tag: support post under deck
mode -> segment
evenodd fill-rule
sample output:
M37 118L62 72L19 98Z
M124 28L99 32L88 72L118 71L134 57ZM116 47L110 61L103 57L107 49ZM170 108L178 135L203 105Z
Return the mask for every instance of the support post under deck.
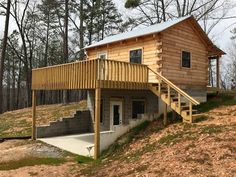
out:
M100 115L101 93L101 88L99 87L95 89L95 125L94 129L95 127L94 143L94 159L98 159L98 158L100 154Z
M32 90L32 137L31 135L32 140L36 140L36 91L34 90Z
M163 123L165 127L167 124L167 104L165 104L164 109L164 116Z

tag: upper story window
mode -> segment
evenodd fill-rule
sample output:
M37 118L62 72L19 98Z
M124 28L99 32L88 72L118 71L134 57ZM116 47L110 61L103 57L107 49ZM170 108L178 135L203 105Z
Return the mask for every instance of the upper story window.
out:
M99 59L107 59L107 52L99 52L97 55Z
M191 53L186 51L182 51L182 67L190 68L191 66Z
M130 50L130 62L133 63L137 63L141 64L142 62L142 49L133 49L135 50Z

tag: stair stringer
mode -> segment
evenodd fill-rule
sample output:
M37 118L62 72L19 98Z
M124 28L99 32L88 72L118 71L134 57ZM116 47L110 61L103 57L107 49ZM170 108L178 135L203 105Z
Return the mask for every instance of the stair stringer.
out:
M183 122L187 122L191 123L192 122L200 116L201 116L201 114L193 115L192 114L192 118L189 114L188 116L187 112L189 110L181 110L181 106L179 107L176 102L174 102L170 99L169 99L167 94L160 92L156 89L156 87L151 84L149 84L149 90L151 91L157 96L166 104L173 110L183 118Z

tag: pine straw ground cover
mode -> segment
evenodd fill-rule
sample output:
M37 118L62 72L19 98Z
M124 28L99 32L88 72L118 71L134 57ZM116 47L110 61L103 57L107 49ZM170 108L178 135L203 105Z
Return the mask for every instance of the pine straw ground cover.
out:
M116 150L112 155L107 156L105 155L101 161L91 164L86 168L80 171L79 176L207 176L211 177L216 176L233 177L236 172L236 105L234 106L226 106L215 109L208 113L209 118L199 123L193 124L176 123L164 128L160 121L156 121L152 123L133 138L131 142L122 146L116 145L116 147L120 147L120 150ZM117 143L121 143L125 140L120 139Z
M14 111L5 112L5 113L0 115L0 138L7 137L26 136L30 136L31 132L31 123L32 121L31 108L24 108L26 109L22 109ZM47 124L51 121L57 120L61 118L73 116L77 110L84 110L88 107L86 101L82 101L78 103L71 103L66 105L58 104L49 105L37 106L37 110L36 115L37 125L43 125Z

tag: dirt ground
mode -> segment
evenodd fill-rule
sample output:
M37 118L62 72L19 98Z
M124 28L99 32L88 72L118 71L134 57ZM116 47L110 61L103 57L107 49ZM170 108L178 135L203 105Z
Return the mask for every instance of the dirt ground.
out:
M36 176L40 176L44 177L47 176L54 177L67 176L77 169L78 171L79 166L73 161L71 155L57 148L50 146L39 141L23 140L11 140L0 143L0 169L2 164L10 164L13 162L21 163L21 160L27 159L31 159L32 161L36 160L36 161L40 158L67 159L63 163L55 165L39 165L22 167L17 169L11 170L5 170L0 171L0 177L21 177Z
M230 177L234 177L236 173L236 105L234 106L225 106L214 109L207 113L208 118L201 122L193 124L188 124L178 123L172 124L165 128L161 128L161 123L157 121L153 122L147 129L139 134L139 137L123 148L122 152L106 159L103 159L102 162L96 165L81 165L69 160L63 163L56 165L41 165L22 167L14 170L0 171L0 177L6 177L48 176L52 177L69 176L142 176L186 176L190 177L192 176ZM28 156L51 157L63 157L65 153L56 148L48 146L39 142L33 143L30 141L8 141L0 144L0 163L6 163L12 160L22 159Z
M67 163L66 163L56 166L41 165L28 167L23 167L19 169L6 171L0 171L0 177L30 177L34 176L41 177L64 177L68 176L72 177L75 176L76 172L74 172L79 170L80 169L75 169L78 167L74 164L76 163L69 162ZM74 173L74 176L73 174Z

